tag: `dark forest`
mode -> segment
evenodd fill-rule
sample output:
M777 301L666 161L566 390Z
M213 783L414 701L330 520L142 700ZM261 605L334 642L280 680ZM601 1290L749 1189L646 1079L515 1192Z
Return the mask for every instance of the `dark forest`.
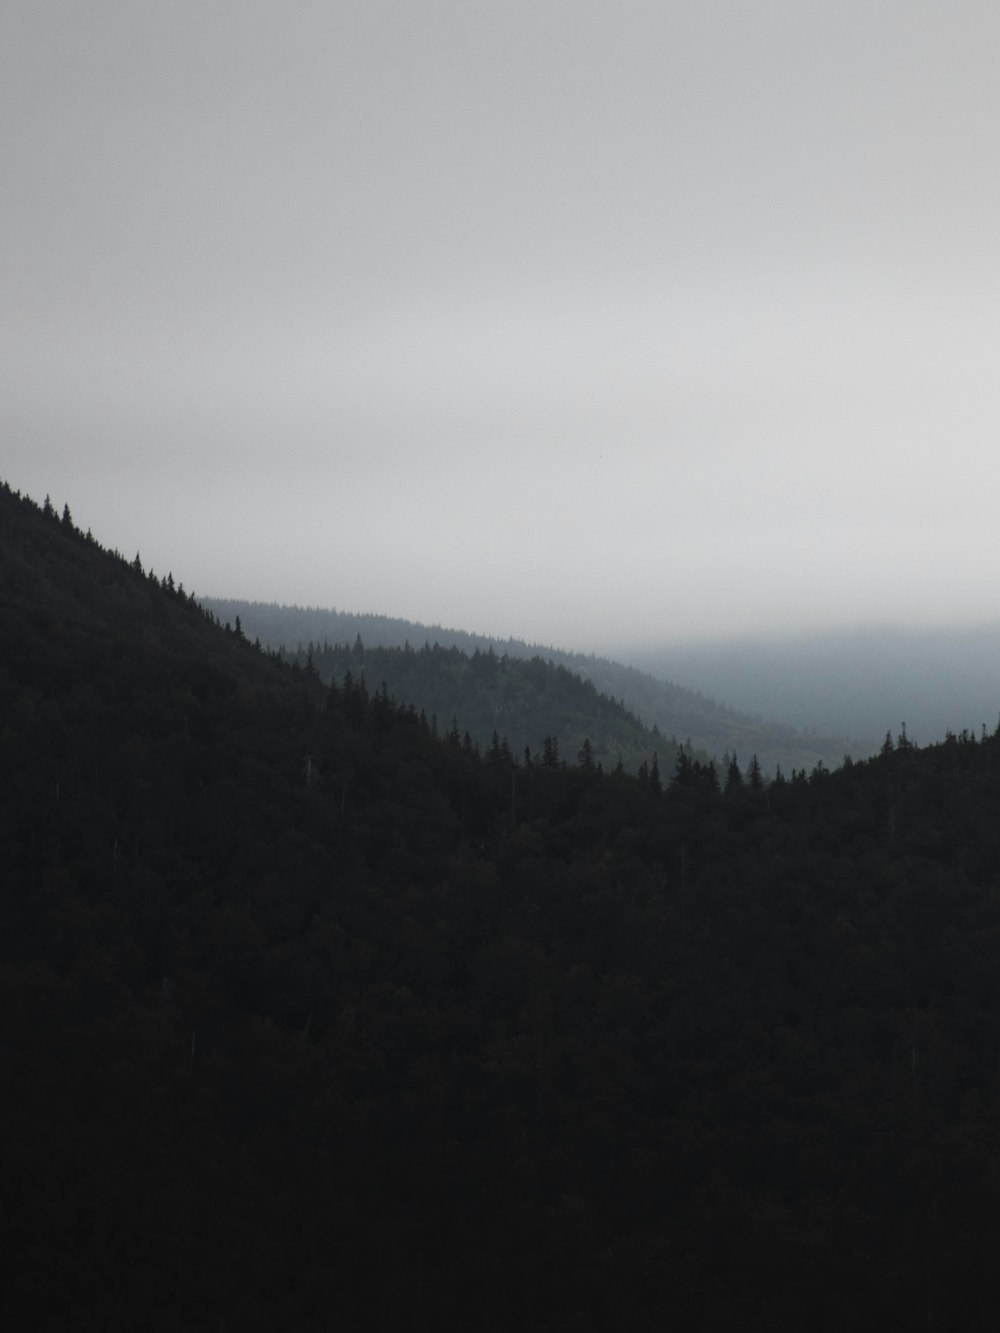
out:
M680 749L627 773L545 726L526 754L501 732L485 747L360 673L322 680L314 662L284 663L202 609L170 573L160 577L76 530L71 513L0 490L0 1069L0 1175L7 1326L47 1330L499 1330L993 1329L1000 1207L1000 737L982 730L920 749L901 732L871 759L777 777Z

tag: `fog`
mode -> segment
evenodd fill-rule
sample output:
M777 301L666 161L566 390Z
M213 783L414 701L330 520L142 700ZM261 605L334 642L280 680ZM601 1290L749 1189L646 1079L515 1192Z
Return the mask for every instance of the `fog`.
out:
M985 3L622 3L204 0L155 5L7 0L0 11L0 476L39 499L47 493L101 540L204 593L366 610L575 647L867 624L971 622L995 615L1000 323L1000 11Z

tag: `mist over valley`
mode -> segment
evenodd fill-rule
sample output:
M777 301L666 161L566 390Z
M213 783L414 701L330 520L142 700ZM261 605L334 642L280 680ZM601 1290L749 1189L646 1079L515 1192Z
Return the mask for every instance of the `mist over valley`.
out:
M687 682L696 681L700 690L748 713L781 720L789 726L826 733L879 738L905 724L908 735L920 745L943 739L948 732L994 730L1000 711L1000 621L973 625L848 627L795 635L784 634L622 647L616 655L642 670Z

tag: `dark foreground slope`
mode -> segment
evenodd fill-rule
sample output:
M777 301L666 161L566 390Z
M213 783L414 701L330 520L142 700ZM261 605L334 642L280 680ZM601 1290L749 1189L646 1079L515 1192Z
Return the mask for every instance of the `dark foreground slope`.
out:
M584 768L490 762L431 734L407 708L283 669L164 589L26 503L0 492L0 852L4 869L0 902L0 1174L5 1326L49 1329L528 1329L549 1330L994 1328L1000 1231L1000 973L1000 745L963 735L925 752L901 743L870 762L770 786L714 785L710 771L684 763L666 788Z
M869 740L815 734L732 709L701 692L697 673L686 676L700 688L686 688L660 673L654 674L603 657L528 644L521 640L496 638L384 616L203 597L199 600L224 623L240 618L247 635L275 648L320 652L325 644L353 643L359 634L366 649L434 646L454 648L466 654L491 653L510 659L542 659L590 681L597 691L618 700L644 724L697 750L720 757L735 753L744 764L755 754L766 771L812 768L820 761L830 768L840 764L846 753L866 757L878 746ZM456 711L461 727L468 726L460 706ZM781 708L759 711L777 717ZM846 734L856 736L857 728L844 727Z

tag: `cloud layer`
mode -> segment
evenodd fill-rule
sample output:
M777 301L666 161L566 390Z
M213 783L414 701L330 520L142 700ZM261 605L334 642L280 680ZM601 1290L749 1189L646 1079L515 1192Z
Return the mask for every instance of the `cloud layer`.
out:
M0 14L0 159L6 191L0 226L0 424L4 475L17 487L63 501L102 538L208 592L377 610L588 647L623 639L891 619L928 621L990 616L996 604L994 499L997 477L1000 172L1000 16L987 4L848 4L346 3L13 3Z

